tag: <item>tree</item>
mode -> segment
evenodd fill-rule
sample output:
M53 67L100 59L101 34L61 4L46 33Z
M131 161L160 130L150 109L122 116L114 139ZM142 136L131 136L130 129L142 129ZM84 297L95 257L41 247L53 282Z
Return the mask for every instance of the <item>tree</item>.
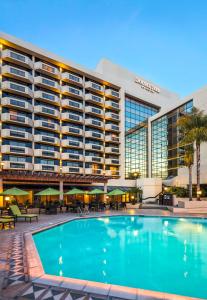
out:
M200 147L203 142L207 142L207 115L205 115L203 111L201 111L194 107L191 112L192 113L181 116L178 120L178 125L182 135L182 142L185 146L186 145L194 143L196 148L196 161L197 181L197 200L200 200Z
M185 165L188 169L189 173L189 200L192 201L192 169L194 161L194 149L193 144L192 144L185 146L185 152L183 160L184 160L184 167Z

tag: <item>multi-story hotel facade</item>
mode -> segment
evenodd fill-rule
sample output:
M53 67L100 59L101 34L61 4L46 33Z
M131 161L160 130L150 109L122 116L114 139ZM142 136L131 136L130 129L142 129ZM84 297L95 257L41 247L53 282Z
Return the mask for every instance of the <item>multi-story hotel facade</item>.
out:
M176 121L181 113L190 111L193 106L207 110L207 87L182 100L175 94L107 60L101 60L94 72L6 34L0 32L0 79L1 121L0 125L1 139L1 154L0 158L1 170L1 188L20 185L35 190L44 185L60 185L60 189L76 185L85 186L97 185L105 188L118 186L125 189L139 185L149 189L149 185L156 185L157 178L166 179L177 179L176 184L186 184L185 180L187 175L179 166L182 159L182 150L179 146L179 139ZM204 171L202 176L204 183L207 182ZM202 146L205 154L207 146Z

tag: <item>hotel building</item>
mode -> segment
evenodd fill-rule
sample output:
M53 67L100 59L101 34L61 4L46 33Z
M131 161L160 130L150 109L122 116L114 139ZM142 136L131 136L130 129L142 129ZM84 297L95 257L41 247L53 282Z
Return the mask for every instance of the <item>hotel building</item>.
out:
M80 186L98 185L111 188L117 186L127 189L138 185L154 194L162 180L171 179L182 185L186 183L187 171L181 168L182 164L183 149L179 145L179 133L176 124L177 118L183 113L190 112L193 106L207 110L207 87L182 100L175 94L107 60L101 60L97 66L96 70L92 71L6 34L0 32L0 99L1 119L0 128L1 138L0 143L1 187L17 186L37 190L44 185L51 186L60 186L61 190L75 185ZM207 182L204 171L202 177L203 183ZM207 150L204 144L202 152Z

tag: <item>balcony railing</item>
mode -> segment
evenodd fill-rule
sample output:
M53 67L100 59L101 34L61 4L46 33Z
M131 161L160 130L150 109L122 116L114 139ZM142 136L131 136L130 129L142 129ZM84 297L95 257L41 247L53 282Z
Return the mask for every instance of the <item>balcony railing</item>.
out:
M33 78L30 74L30 73L26 71L12 66L6 65L2 67L2 75L4 75L8 77L13 78L18 80L19 79L26 82L31 83L33 82Z
M3 82L2 83L2 90L7 92L11 92L19 95L28 96L32 98L33 97L33 93L31 89L28 87L24 85L14 82L9 81L5 81Z
M87 81L85 84L85 88L89 90L91 90L97 93L103 94L104 89L102 85L91 81Z
M117 159L114 159L108 158L105 160L105 164L110 165L119 165L120 163L121 162Z
M98 175L103 175L104 173L105 172L101 169L97 169L87 168L85 170L85 174Z
M56 159L60 159L60 153L58 151L54 151L45 149L35 149L34 151L34 155L38 157L48 157Z
M35 105L34 112L37 113L49 116L56 118L58 118L59 120L60 116L60 112L58 110L50 108L50 107L45 106L41 105L37 105L36 107Z
M64 72L63 74L62 72L62 80L65 81L66 81L73 84L82 85L83 83L83 82L82 78L78 76L68 72Z
M85 162L97 163L98 164L103 164L103 157L93 156L85 156Z
M59 125L55 123L49 122L42 120L35 120L34 123L34 127L39 128L43 128L48 130L55 131L59 132L60 131L60 127Z
M37 99L43 100L44 102L51 103L55 105L60 105L60 101L59 97L53 94L47 92L41 91L35 91L34 94L34 98Z
M111 135L106 135L105 137L105 141L108 142L115 143L119 143L119 137Z
M81 135L83 134L83 130L75 127L69 126L62 126L62 133L66 134L75 135Z
M2 106L8 107L12 107L19 108L19 109L32 112L33 110L33 106L29 103L28 102L21 99L20 99L13 97L3 97L1 102Z
M41 134L36 134L34 137L34 141L37 142L41 142L47 144L49 144L57 146L61 145L60 144L60 140L58 138L54 137Z
M83 120L82 116L79 116L79 115L68 112L64 112L66 113L62 113L62 120L69 120L67 121L82 123L83 121Z
M89 143L91 144L85 144L85 148L86 150L90 150L102 152L104 151L104 147L101 145L93 144Z
M116 91L112 89L106 89L105 92L106 97L113 98L113 99L117 99L117 101L120 97L119 92Z
M40 61L34 64L34 69L44 74L54 77L58 78L60 77L60 73L58 69L58 68L55 67Z
M69 86L65 85L66 86L62 86L62 93L78 98L82 99L83 95L82 94L82 90Z
M62 153L61 157L63 161L64 160L79 161L83 161L83 155L70 153Z
M34 164L34 171L38 171L51 172L59 173L60 171L60 167L56 165L44 164L39 164L41 163L37 164L38 163Z
M85 109L85 111L86 113L98 116L102 118L104 117L103 112L103 110L98 108L94 107L87 106Z
M79 167L65 166L63 166L62 169L62 173L67 174L74 174L72 173L77 174L83 174L83 168Z
M106 124L105 126L105 130L110 131L119 132L120 131L119 126L112 124Z
M105 152L108 153L116 154L120 154L120 151L118 147L105 147Z
M12 161L8 161L4 160L2 161L4 165L4 169L5 169L9 170L7 169L23 170L33 170L33 166L32 163L24 162Z
M102 140L104 137L105 136L101 133L94 131L86 131L85 133L85 137L88 138L90 138Z
M47 89L54 90L52 91L58 92L60 91L60 87L58 83L54 80L46 78L41 76L36 76L38 77L34 77L34 83L37 85Z
M89 93L85 95L85 101L93 103L100 106L103 106L104 102L104 101L103 97L99 96Z
M9 138L13 138L23 140L30 140L31 142L32 138L32 134L29 133L25 131L10 129L2 129L1 132L2 137Z
M2 153L9 154L9 153L14 154L18 154L31 156L33 155L33 151L32 148L19 146L7 145L2 145L1 150Z
M63 147L78 148L83 148L83 143L81 142L68 139L64 139L63 141L62 139L62 145Z
M89 118L90 119L85 119L85 125L99 128L103 129L103 122L95 119Z
M112 112L108 112L105 114L105 118L108 119L110 119L116 122L117 120L119 123L120 120L119 115Z
M2 53L2 59L10 62L14 62L16 64L27 67L33 68L33 64L31 59L28 57L15 51L8 49L4 49Z
M65 107L71 108L77 110L81 110L82 112L83 108L83 104L73 100L69 99L63 99L62 102L62 106Z
M22 115L9 113L2 113L2 122L9 122L13 123L20 124L27 126L32 126L33 124L33 120L28 117Z
M105 106L108 108L116 110L120 110L120 106L118 102L113 102L115 101L107 100L109 101L105 101Z

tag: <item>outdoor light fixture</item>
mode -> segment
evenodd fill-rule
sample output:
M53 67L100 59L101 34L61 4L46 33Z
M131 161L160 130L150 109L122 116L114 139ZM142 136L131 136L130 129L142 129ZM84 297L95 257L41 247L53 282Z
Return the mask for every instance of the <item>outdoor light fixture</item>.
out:
M197 195L201 195L202 193L202 191L200 189L198 192L197 190Z

